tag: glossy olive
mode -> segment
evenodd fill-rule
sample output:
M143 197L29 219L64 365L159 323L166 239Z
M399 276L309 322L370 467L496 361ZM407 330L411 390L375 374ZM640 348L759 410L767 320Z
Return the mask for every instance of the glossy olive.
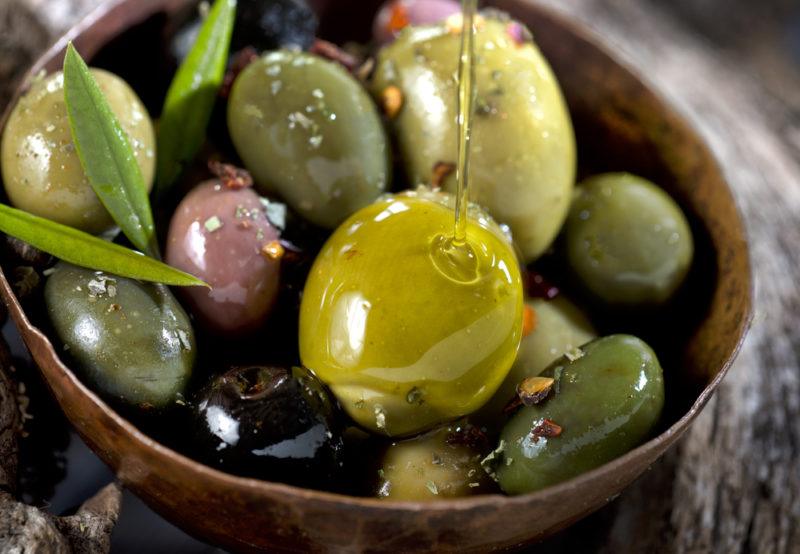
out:
M235 368L213 380L198 396L196 403L196 445L204 461L231 473L307 486L332 487L336 484L331 482L341 470L343 444L336 419L336 408L321 383L303 367L288 371L283 367L253 366Z
M375 106L361 85L339 65L310 54L276 50L248 66L235 81L228 104L228 123L234 146L259 187L268 192L279 194L301 215L317 225L332 228L360 208L370 203L386 190L390 176L388 160L389 150L384 130Z
M402 29L408 26L417 26L437 23L452 15L460 12L460 3L455 0L387 0L378 12L373 23L373 37L376 43L385 44L394 40Z
M476 415L476 421L493 428L502 423L507 417L503 410L516 394L517 385L527 377L539 375L548 365L561 356L596 338L597 334L587 316L572 302L562 294L552 299L527 299L526 304L528 309L532 310L534 326L530 334L523 336L516 359L508 375L492 398Z
M21 97L11 113L3 133L1 151L2 175L9 201L16 207L46 218L95 234L103 232L114 226L113 221L94 192L83 170L72 139L64 99L63 74L58 72L34 82L29 91ZM134 152L148 190L152 187L155 162L155 139L153 126L146 109L133 90L119 77L100 69L91 69L93 74L127 136Z
M476 38L476 114L472 130L471 175L472 199L487 209L498 222L509 225L526 263L536 258L550 245L564 222L573 190L576 160L574 135L568 111L556 79L546 61L521 24L486 16L479 23ZM411 183L431 183L435 167L442 162L455 162L457 154L457 83L456 78L461 35L455 29L441 26L406 28L395 42L381 50L371 88L376 98L397 98L385 93L396 86L402 95L402 106L390 106L393 124ZM444 181L445 189L456 190L454 171Z
M539 404L522 408L507 424L501 434L495 470L499 484L506 493L519 494L534 491L563 481L599 466L631 450L647 438L659 420L664 402L663 374L658 359L650 347L638 338L628 335L614 335L598 339L582 347L582 355L563 357L552 364L542 375L556 379L550 397Z
M473 250L477 270L465 279L446 265L437 265L440 237L452 237L454 214L446 196L417 191L392 196L360 210L335 231L316 258L305 287L300 314L300 351L302 362L328 384L352 419L374 432L396 436L413 434L472 412L486 402L504 379L513 362L521 335L523 297L520 273L514 253L494 221L474 211L467 225L467 239Z
M132 280L77 267L60 262L46 282L44 296L50 321L68 356L73 359L87 384L105 396L132 406L160 408L167 405L183 392L191 374L196 350L194 334L188 317L167 287Z
M211 289L196 287L183 289L181 293L190 303L192 312L211 330L226 334L236 334L251 331L263 324L275 302L278 291L281 257L283 248L279 242L279 233L267 218L264 205L258 195L250 188L230 188L217 179L199 184L181 201L171 220L166 248L166 262L196 276L210 285Z
M623 305L659 304L667 301L684 281L692 261L694 248L692 235L687 219L675 201L662 189L645 179L625 173L612 173L589 178L578 187L565 229L565 243L568 262L574 272L589 291L605 302Z
M424 501L461 497L492 491L492 483L481 466L482 452L461 438L470 431L456 425L439 428L417 437L393 443L388 447L383 456L376 493L378 497L391 500Z

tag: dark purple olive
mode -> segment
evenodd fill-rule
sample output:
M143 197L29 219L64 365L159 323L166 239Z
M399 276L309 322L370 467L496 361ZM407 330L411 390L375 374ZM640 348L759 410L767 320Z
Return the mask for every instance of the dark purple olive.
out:
M342 468L343 443L337 422L338 411L326 389L313 375L304 368L296 367L289 371L283 367L252 366L236 368L217 378L201 392L196 403L197 431L200 456L208 463L228 472L240 475L310 487L331 488Z
M232 188L217 179L201 183L185 197L173 215L167 240L166 261L171 265L196 276L208 283L212 289L198 287L181 290L193 313L204 326L214 332L231 335L253 331L264 323L274 304L278 291L280 263L284 250L279 240L279 233L267 216L268 205L250 188Z

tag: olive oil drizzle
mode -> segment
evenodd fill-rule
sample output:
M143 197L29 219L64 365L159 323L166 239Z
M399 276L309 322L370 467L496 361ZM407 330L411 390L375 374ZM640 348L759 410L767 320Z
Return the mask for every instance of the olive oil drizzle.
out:
M469 195L469 169L471 130L473 113L475 72L474 55L475 28L474 23L477 6L477 0L462 0L462 26L458 76L458 152L456 178L457 182L457 191L455 213L455 229L453 241L453 245L457 247L466 245L466 232Z
M478 279L480 271L480 264L475 250L468 240L467 231L469 204L469 173L471 129L473 115L475 71L474 58L475 46L475 15L477 11L477 0L462 0L462 23L458 75L457 121L458 125L458 152L456 176L457 186L454 232L452 236L437 235L433 241L431 255L435 265L446 275L457 282L470 283Z

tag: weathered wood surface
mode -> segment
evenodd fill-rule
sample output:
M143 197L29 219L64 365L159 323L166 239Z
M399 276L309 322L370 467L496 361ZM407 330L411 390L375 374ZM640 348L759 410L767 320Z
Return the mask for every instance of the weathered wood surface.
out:
M632 67L639 70L698 127L716 154L728 178L747 223L756 278L756 311L753 327L741 355L719 391L684 441L610 507L536 549L545 552L800 552L800 283L800 59L791 60L791 37L783 32L790 17L800 18L797 0L672 0L537 0L586 23ZM11 80L48 41L102 0L0 0L0 100L4 99Z

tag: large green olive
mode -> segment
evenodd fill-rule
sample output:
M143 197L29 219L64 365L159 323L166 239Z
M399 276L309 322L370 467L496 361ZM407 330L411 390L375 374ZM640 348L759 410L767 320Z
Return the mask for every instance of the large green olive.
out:
M471 257L443 256L440 239L452 236L454 213L447 196L420 191L401 193L361 209L336 230L318 255L306 283L301 304L299 341L302 363L329 385L349 415L360 425L375 432L395 436L411 435L473 412L490 398L510 369L518 348L522 329L523 293L516 255L495 222L473 209L466 230ZM469 270L456 261L471 261L474 271Z
M504 382L492 398L476 415L477 421L491 428L497 427L505 417L503 410L516 393L516 388L525 378L539 375L548 365L561 356L596 338L597 334L588 318L578 307L562 294L552 299L529 299L526 303L527 307L532 310L535 323L532 332L522 339L516 360Z
M534 491L560 482L601 465L625 453L640 444L650 433L659 419L664 401L662 370L655 354L650 347L638 338L628 335L614 335L598 339L582 347L582 354L566 356L553 363L542 375L556 379L551 395L541 403L523 408L511 419L503 430L496 454L496 476L501 487L508 494L518 494Z
M687 219L675 201L662 189L645 179L625 173L610 173L589 178L579 186L565 228L566 253L570 266L588 290L605 302L622 305L658 304L668 300L684 280L693 259L693 238Z
M260 188L269 193L278 193L301 215L318 225L333 228L358 209L370 203L386 190L390 177L388 144L380 118L370 97L357 81L339 65L310 54L291 51L277 51L268 54L250 65L239 75L233 87L228 106L228 123L231 136L237 151Z
M7 195L14 206L40 216L95 234L101 233L113 227L113 221L91 187L76 152L70 130L64 98L63 73L57 72L34 83L13 109L3 133L1 150L2 174ZM92 73L129 139L148 190L152 187L155 164L155 137L152 123L145 107L132 89L120 77L99 69L91 69Z
M166 287L109 275L59 262L45 285L45 300L48 313L56 333L88 384L106 396L133 406L159 408L167 405L183 392L191 373L196 349L194 334L188 316Z
M385 452L379 474L379 480L376 494L381 498L412 501L444 499L488 492L493 488L491 482L480 464L482 455L470 442L470 426L453 425L439 428L423 435L406 440L392 443Z
M576 160L574 135L568 111L555 77L546 61L520 24L488 17L480 23L476 38L476 113L472 133L471 176L472 198L487 209L498 222L509 225L526 262L532 261L550 245L564 222L573 190ZM381 50L371 87L374 95L382 99L394 125L411 183L433 183L434 168L442 169L441 162L455 163L457 154L457 65L459 57L460 36L446 25L406 28L394 43ZM456 190L455 174L451 172L442 185L449 190ZM396 99L402 96L402 107Z

